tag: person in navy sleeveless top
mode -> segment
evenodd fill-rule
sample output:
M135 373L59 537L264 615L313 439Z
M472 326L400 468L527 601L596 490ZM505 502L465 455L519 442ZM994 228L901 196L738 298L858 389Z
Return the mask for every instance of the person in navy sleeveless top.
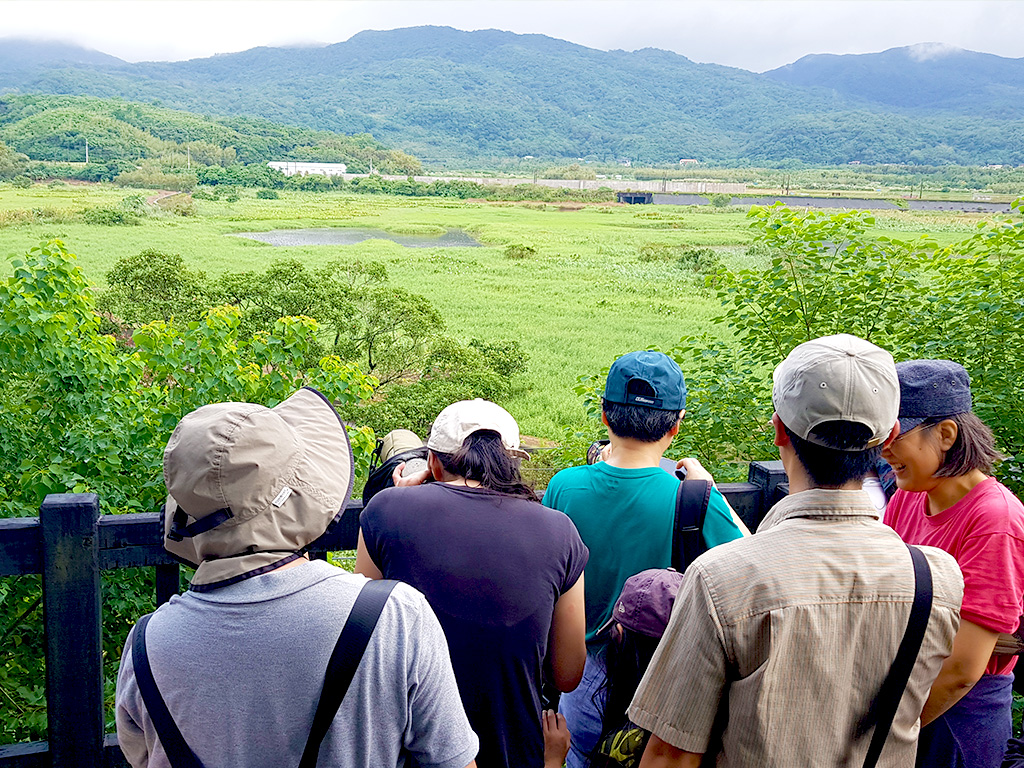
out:
M519 429L511 415L494 403L478 400L451 404L435 420L428 441L428 470L402 478L400 465L395 474L396 486L374 495L361 515L356 571L373 578L399 579L422 591L438 617L447 638L458 685L471 725L480 737L479 768L541 768L545 761L540 690L545 673L562 692L574 689L581 678L586 654L583 572L589 553L570 519L561 512L542 506L520 475Z

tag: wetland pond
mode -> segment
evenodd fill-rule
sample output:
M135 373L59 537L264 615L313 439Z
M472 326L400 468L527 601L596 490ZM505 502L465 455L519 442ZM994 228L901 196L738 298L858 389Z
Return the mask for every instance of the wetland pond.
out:
M368 228L314 228L301 229L276 230L265 232L249 232L233 233L232 236L256 240L274 246L286 246L351 245L371 239L386 239L409 248L423 248L482 247L481 243L462 230L453 229L440 233L403 234Z

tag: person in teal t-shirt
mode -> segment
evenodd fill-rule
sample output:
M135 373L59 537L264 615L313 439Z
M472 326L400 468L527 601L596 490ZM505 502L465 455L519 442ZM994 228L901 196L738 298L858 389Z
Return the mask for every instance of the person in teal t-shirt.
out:
M659 352L639 351L618 358L608 372L602 404L602 421L608 428L610 442L603 462L562 470L551 479L542 502L569 515L591 554L585 570L588 655L583 680L576 690L561 697L560 711L565 715L572 738L566 768L584 768L601 730L601 690L605 675L597 630L608 620L626 579L646 569L670 567L676 495L680 481L658 465L678 431L685 411L686 385L681 369L671 358ZM709 548L749 534L717 488L713 488L703 528L704 542ZM683 459L689 478L712 480L696 459Z

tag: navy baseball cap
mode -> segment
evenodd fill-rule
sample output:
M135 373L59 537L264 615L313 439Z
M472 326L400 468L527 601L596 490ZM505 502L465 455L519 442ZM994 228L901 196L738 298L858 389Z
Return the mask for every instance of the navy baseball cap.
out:
M900 387L899 420L902 434L908 432L930 418L942 418L972 411L972 400L969 375L962 365L948 360L925 359L901 362L895 365Z
M612 364L607 377L603 397L607 402L640 406L669 411L680 411L685 409L686 399L686 385L680 366L664 353L652 351L637 351L622 356Z

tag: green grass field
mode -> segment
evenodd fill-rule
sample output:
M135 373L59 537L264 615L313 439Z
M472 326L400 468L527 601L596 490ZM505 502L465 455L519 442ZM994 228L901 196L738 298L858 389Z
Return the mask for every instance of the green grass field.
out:
M77 255L89 279L102 287L105 274L119 258L149 248L180 254L190 266L212 275L230 271L261 270L277 259L296 258L313 268L338 257L385 263L392 283L430 298L446 320L448 334L460 339L518 339L530 356L530 364L507 407L519 420L524 433L550 439L559 437L563 426L583 423L583 407L571 390L579 374L595 372L625 352L641 348L671 348L683 334L716 330L711 321L719 306L697 276L668 261L642 262L637 258L641 247L652 244L708 246L730 267L749 266L747 247L751 240L744 209L521 203L494 203L423 198L284 192L279 200L256 200L254 190L243 190L237 203L195 200L196 216L184 217L158 211L137 226L85 225L77 214L90 206L112 206L137 191L102 185L37 186L23 190L0 186L0 254L18 256L43 240L59 238ZM239 232L310 227L367 226L400 233L423 233L458 227L484 243L485 248L405 248L391 241L373 240L350 246L276 247L228 235ZM896 212L877 216L876 233L910 239L929 233L942 243L962 238L980 221L976 215ZM503 254L506 244L533 245L538 254L530 259L510 260Z

